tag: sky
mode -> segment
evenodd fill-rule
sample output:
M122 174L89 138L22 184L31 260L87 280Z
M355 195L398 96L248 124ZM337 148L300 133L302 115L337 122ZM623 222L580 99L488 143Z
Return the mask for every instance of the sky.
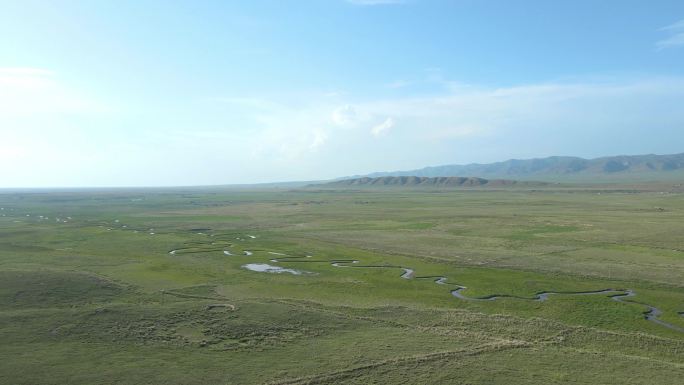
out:
M211 185L323 179L381 171L414 169L429 166L563 155L594 157L611 155L684 152L684 1L655 0L552 1L542 0L284 0L206 1L0 0L0 187L139 186Z

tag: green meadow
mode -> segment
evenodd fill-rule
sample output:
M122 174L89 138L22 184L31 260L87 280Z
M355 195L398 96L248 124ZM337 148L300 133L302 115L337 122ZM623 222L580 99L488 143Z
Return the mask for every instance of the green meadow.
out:
M452 189L393 188L262 190L215 188L0 192L0 384L580 384L681 384L684 377L684 194L680 185L645 184L602 186L552 185L544 188ZM270 271L252 271L247 264L269 265ZM540 302L539 293L554 292Z

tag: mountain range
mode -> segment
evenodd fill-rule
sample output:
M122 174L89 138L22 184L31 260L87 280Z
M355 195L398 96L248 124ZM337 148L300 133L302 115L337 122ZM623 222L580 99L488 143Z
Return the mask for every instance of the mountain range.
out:
M446 177L454 176L487 178L552 181L573 180L579 180L656 179L681 178L684 174L684 153L668 155L632 155L612 156L589 159L566 156L553 156L544 158L526 159L512 159L500 162L484 164L474 163L463 165L444 165L404 171L382 172L377 172L365 175L359 175L340 179L358 179L364 177L375 178L389 176Z
M497 187L520 186L540 186L548 184L543 182L520 181L501 179L488 179L473 177L428 177L406 176L386 176L373 178L367 177L340 180L317 185L314 187L338 187L393 186L416 187Z

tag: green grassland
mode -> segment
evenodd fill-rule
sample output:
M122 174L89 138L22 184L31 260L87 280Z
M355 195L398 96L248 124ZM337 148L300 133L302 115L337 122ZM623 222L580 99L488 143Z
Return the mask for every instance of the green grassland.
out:
M539 188L466 189L244 190L223 188L0 192L0 384L671 384L681 384L684 373L684 199L680 185L558 186ZM608 289L637 294L614 301L615 292L589 295L553 294L545 301L532 300L540 292L574 293ZM304 272L300 274L254 272L242 267L250 263L263 263ZM644 318L649 306L658 307L660 324ZM409 280L401 277L404 267L415 271ZM469 301L450 294L459 287ZM435 284L436 277L445 277L444 284ZM497 300L473 300L498 295ZM340 268L331 264L345 259Z

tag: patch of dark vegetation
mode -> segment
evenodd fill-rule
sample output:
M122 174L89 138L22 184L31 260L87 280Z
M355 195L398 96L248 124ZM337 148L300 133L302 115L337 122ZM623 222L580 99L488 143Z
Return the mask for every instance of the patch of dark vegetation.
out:
M502 238L521 241L527 241L546 235L561 234L580 230L581 229L575 226L559 225L541 225L543 226L526 227L522 227L507 235L502 235Z
M664 163L663 164L662 169L666 171L671 171L676 170L682 167L682 163L674 160L671 160Z
M48 251L53 250L46 247L33 245L13 243L4 242L6 243L0 243L0 249L6 252L12 251L17 252L35 252Z
M603 167L603 171L610 173L623 171L629 168L629 164L625 162L621 162L616 160L609 160L611 161L607 161Z
M154 306L144 307L120 306L103 308L62 319L52 326L50 334L53 338L83 341L143 344L167 344L177 346L192 346L218 350L262 349L287 344L301 338L316 337L338 330L349 322L311 311L293 311L291 307L281 304L241 303L239 311L229 311L230 304L202 304L195 302L185 302L160 307Z
M121 294L125 289L116 284L96 276L81 273L46 271L0 271L0 308L65 307L105 302L110 301Z
M183 295L190 295L209 298L220 298L216 292L215 286L211 285L199 285L197 286L192 286L179 289L171 291L164 291L164 293L171 294L171 293Z
M581 159L571 159L567 164L567 169L564 173L574 173L579 172L588 168L588 161Z

